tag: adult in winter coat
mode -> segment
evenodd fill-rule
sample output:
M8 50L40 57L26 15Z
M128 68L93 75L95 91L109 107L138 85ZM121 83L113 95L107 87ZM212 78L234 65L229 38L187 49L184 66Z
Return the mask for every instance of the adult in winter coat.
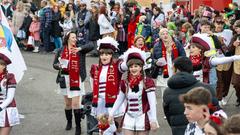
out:
M172 135L183 135L187 126L188 122L184 114L184 108L183 104L179 101L179 95L187 93L187 92L196 87L203 87L211 91L212 96L215 97L214 89L208 85L203 83L199 81L193 76L192 71L193 70L192 63L190 59L186 57L178 57L178 58L174 60L174 70L175 74L168 80L168 88L164 91L163 98L163 107L165 115L170 126L172 131ZM215 98L216 102L217 104L217 99Z
M74 111L75 120L76 128L75 135L80 135L81 133L81 127L80 122L81 124L82 111L80 108L80 97L81 95L84 91L84 83L83 83L86 78L86 74L85 53L86 53L92 49L92 47L88 45L84 45L78 46L77 41L76 35L74 32L71 32L67 33L64 39L63 46L57 53L54 61L53 66L56 70L60 70L59 71L57 79L57 83L59 83L60 87L60 89L64 97L65 103L65 113L67 121L67 123L66 130L70 130L72 127L72 108Z
M12 20L13 26L13 35L16 35L23 22L25 14L24 16L24 12L23 5L22 1L19 1L16 6L16 10L14 11Z
M172 38L168 32L168 29L164 28L162 29L161 29L159 34L161 40L154 45L153 52L153 61L155 65L159 68L158 72L156 72L157 78L157 83L156 85L161 87L161 91L163 91L167 86L167 81L173 74L172 66L173 64L173 60L180 56L186 56L185 51L182 44L177 40Z
M115 30L111 24L111 22L109 16L108 17L107 12L106 5L105 7L104 5L100 7L99 15L98 19L98 23L100 27L100 35L104 37L107 36L113 36L113 33Z
M59 10L59 7L57 6L53 6L53 12L52 21L52 25L51 34L54 39L55 49L58 49L62 47L62 37L61 39L63 30L62 28L59 24L59 23L61 20L61 14Z
M90 52L92 54L90 55L97 56L98 56L97 45L97 40L100 39L100 35L98 21L98 7L94 5L93 4L91 11L92 16L91 16L90 20L86 26L86 29L87 27L89 33L88 36L89 44L93 44L94 46L94 50Z

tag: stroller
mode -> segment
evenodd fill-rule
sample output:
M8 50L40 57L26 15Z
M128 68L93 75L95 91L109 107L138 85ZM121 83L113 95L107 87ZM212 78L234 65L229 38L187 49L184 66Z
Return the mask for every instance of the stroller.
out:
M93 97L92 92L88 92L90 93L85 93L87 94L83 96L81 104L84 106L83 109L83 111L82 111L84 115L82 116L86 116L87 124L87 133L88 135L92 135L94 133L98 133L99 131L98 127L98 123L97 119L93 116L91 114L92 103L92 99Z

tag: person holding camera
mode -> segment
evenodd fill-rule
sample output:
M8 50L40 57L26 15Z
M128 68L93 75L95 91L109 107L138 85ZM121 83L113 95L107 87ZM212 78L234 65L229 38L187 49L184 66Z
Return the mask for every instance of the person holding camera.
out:
M85 93L84 92L84 81L86 78L86 73L85 54L90 51L93 47L88 45L82 45L78 46L77 42L76 33L72 31L68 33L67 33L65 37L64 38L63 47L58 50L55 57L53 65L54 69L59 70L58 75L56 80L60 87L61 92L64 97L65 105L65 113L67 121L66 130L70 130L72 127L72 108L74 111L75 120L76 128L75 135L80 135L81 133L81 117L83 116L82 111L80 108L80 96Z
M239 82L240 78L240 61L234 61L233 66L233 72L232 79L232 83L236 91L237 101L237 102L236 106L239 107L240 105L240 86ZM240 20L237 20L234 24L234 26L233 27L236 33L233 37L233 38L230 44L230 52L236 55L240 55Z

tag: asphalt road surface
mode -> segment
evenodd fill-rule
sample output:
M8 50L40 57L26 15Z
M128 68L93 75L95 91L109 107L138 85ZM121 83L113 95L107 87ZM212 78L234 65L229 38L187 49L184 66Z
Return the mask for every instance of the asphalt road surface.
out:
M52 63L54 58L54 54L36 54L29 52L23 52L23 55L28 68L23 78L17 87L16 95L16 99L19 111L23 118L21 120L21 124L14 127L12 131L11 135L74 135L74 128L68 132L64 130L66 123L64 111L64 102L62 97L57 89L57 84L55 83L57 72L52 67ZM160 96L160 92L158 89L157 93L157 97L158 105L157 103L158 119L160 127L156 132L151 132L150 135L171 135L170 129L167 123L163 118L164 117L163 113L161 100ZM223 109L230 115L235 114L240 112L240 108L236 108L235 105L236 98L235 96L235 92L232 87L227 99L229 99L228 104ZM89 73L91 64L99 62L97 58L87 57L87 69ZM86 122L84 119L82 122L82 135L87 135L86 130ZM86 90L91 92L89 85L89 76L86 81ZM75 125L73 122L73 128Z

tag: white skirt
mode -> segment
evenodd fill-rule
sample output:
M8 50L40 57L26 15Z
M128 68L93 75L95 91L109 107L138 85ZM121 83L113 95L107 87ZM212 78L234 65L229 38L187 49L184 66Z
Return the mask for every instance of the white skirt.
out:
M142 114L137 116L131 116L131 114L127 113L125 113L124 120L123 119L123 124L122 128L124 129L138 131L143 131L148 130L150 129L146 129L146 126L149 127L149 122L150 121L146 120L146 114Z
M11 126L10 127L20 124L20 120L18 111L16 107L8 107L4 109L0 112L0 127L7 127Z
M97 116L104 114L108 115L112 108L112 107L107 108L106 106L105 108L105 98L104 98L100 96L98 99L98 106L96 107L92 107L91 111L91 115L95 117L99 117ZM122 104L118 110L114 113L114 117L116 118L117 117L123 116L125 111L125 104Z
M71 90L70 91L70 86L69 75L64 75L66 84L66 88L60 88L60 85L59 88L60 90L62 95L65 96L67 96L69 98L73 98L73 97L85 95L85 86L83 81L82 83L80 79L80 85L79 83L80 87L80 91L78 90L75 91Z

